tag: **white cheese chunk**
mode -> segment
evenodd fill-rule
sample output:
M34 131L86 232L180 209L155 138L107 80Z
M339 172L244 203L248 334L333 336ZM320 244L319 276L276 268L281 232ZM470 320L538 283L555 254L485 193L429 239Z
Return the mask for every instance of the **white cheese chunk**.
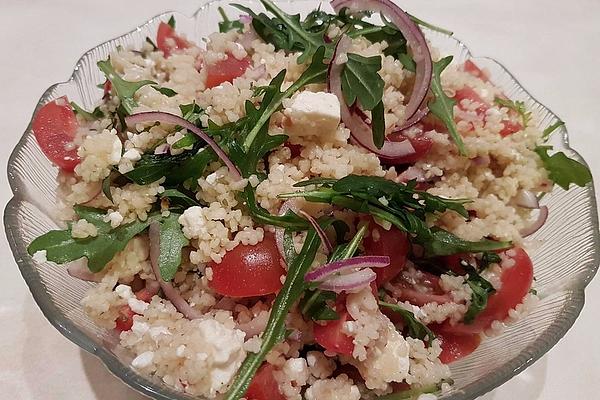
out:
M292 136L303 137L317 137L321 141L331 141L335 140L336 132L340 123L340 104L337 97L331 93L303 91L298 94L291 102L284 112L287 118L286 132Z

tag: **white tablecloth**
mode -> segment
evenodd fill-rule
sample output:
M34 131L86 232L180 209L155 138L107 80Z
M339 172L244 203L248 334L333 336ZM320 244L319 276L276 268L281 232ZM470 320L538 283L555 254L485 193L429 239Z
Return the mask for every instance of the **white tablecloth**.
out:
M572 144L590 163L597 182L600 177L600 117L600 22L600 0L551 1L537 0L505 0L500 2L461 0L403 0L404 8L425 19L453 30L456 36L466 42L475 55L492 56L512 71L530 92L567 122ZM4 145L0 147L0 156L4 166L10 152L27 125L39 96L51 84L67 79L76 61L83 52L101 42L125 32L149 18L169 8L191 14L199 3L189 0L160 1L156 0L130 1L105 0L96 2L68 0L2 0L0 6L0 37L2 41L0 61L0 90L4 98L0 110ZM71 400L92 399L129 400L142 398L108 373L101 363L61 336L44 318L31 297L18 271L4 237L0 242L0 254L3 264L0 277L0 399L50 399ZM588 287L586 306L574 327L548 355L524 372L484 398L488 400L538 399L551 400L598 398L598 379L600 375L600 347L598 343L600 299L600 277ZM0 177L0 200L4 205L11 196L4 172Z

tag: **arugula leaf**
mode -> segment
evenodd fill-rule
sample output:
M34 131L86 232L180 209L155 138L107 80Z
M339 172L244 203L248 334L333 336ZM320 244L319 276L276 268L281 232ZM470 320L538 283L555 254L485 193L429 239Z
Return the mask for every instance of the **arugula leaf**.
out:
M486 308L489 296L495 292L494 287L487 280L480 276L474 268L463 261L461 265L468 274L467 283L470 287L472 291L471 303L464 317L464 322L468 324L472 323L477 315Z
M416 63L409 54L402 54L398 56L398 60L402 63L403 66L407 71L415 73L416 71Z
M152 46L153 50L154 51L158 50L158 48L156 44L154 42L150 37L146 37L146 42L148 43Z
M87 265L91 272L100 272L114 257L117 253L123 250L131 239L145 230L152 222L160 220L160 215L150 215L145 222L137 220L112 230L110 224L102 221L106 211L82 206L75 206L74 209L78 216L95 225L98 230L98 236L75 240L72 236L71 227L65 230L57 230L51 231L33 240L27 249L30 255L41 250L46 250L48 260L61 264L77 260L84 257L88 260Z
M527 127L531 121L532 117L532 113L527 110L523 101L514 101L507 99L497 97L493 100L496 104L502 107L505 107L517 113L521 117L523 128Z
M339 314L330 307L326 302L335 302L337 296L336 293L328 291L323 291L316 289L313 290L309 289L305 293L299 305L301 313L314 321L335 320L339 319Z
M558 120L558 121L544 129L542 137L543 141L547 141L554 131L559 128L565 125L565 124L562 120Z
M84 109L78 105L74 102L70 102L71 107L72 107L75 114L80 115L85 119L89 121L93 121L104 117L104 113L100 110L100 107L96 107L92 112L89 112Z
M444 28L442 28L422 20L417 17L410 14L408 14L411 20L417 24L427 28L434 31L446 34L452 37L453 33L453 32Z
M473 253L505 249L511 246L510 242L495 241L486 239L476 242L466 241L447 231L437 228L439 229L432 229L432 240L429 242L423 243L427 255L432 256L443 256L464 253Z
M127 81L120 77L113 67L110 61L110 57L106 60L98 61L97 65L101 71L105 74L106 78L111 82L112 88L117 95L121 102L121 105L126 114L131 114L134 108L138 106L138 105L134 98L135 93L142 87L148 85L156 85L157 83L149 80L145 80L134 82Z
M194 133L187 132L181 139L171 145L171 149L183 149L192 146L199 141L197 135L193 134Z
M277 50L283 49L291 52L298 51L303 52L298 58L298 63L302 64L316 53L319 47L326 47L329 55L333 50L333 43L325 43L324 32L315 32L305 29L300 20L300 15L289 15L283 11L270 0L260 0L265 9L276 17L271 18L262 13L258 15L249 8L234 3L233 6L249 14L253 17L252 23L255 30L260 37L267 42L273 44Z
M183 118L201 128L201 118L204 114L204 110L195 102L188 104L183 104L179 106Z
M173 97L178 94L177 92L170 88L165 87L161 87L157 85L153 85L152 88L156 90L162 94L168 97Z
M342 91L347 105L351 106L358 100L361 107L367 110L372 110L380 103L383 96L384 82L378 72L381 68L381 56L366 57L356 54L348 53L348 60L344 66L342 73Z
M487 268L492 264L495 263L499 263L502 261L500 256L497 253L493 252L487 252L487 251L482 253L481 259L479 263L481 271Z
M164 177L168 177L174 174L178 167L194 156L194 152L190 151L176 155L162 154L144 154L139 161L137 161L133 170L125 173L125 176L135 183L142 185L146 185L154 182Z
M374 143L379 149L383 146L385 138L385 127L383 97L384 82L378 72L381 68L381 56L364 57L357 54L349 53L347 61L342 70L341 78L342 82L342 91L345 101L348 106L354 105L357 101L363 109L372 111L372 127Z
M306 219L300 217L291 211L282 216L271 215L268 211L261 207L256 201L254 190L249 184L242 193L241 197L250 214L255 221L261 224L282 227L291 231L299 231L306 230L310 225Z
M558 152L552 155L548 155L548 151L552 149L552 146L539 146L534 150L540 157L545 167L549 174L549 178L565 190L568 190L571 184L583 187L592 181L592 174L587 166L577 161L567 157L563 152Z
M430 343L437 337L427 326L418 321L412 312L396 304L389 303L379 300L379 305L389 309L400 314L405 322L406 327L408 336L413 338L422 340Z
M285 229L284 234L283 241L283 245L285 260L287 265L292 264L297 255L295 247L293 235L293 231L289 229Z
M439 384L434 384L422 386L404 390L389 394L376 397L375 400L413 400L418 399L420 395L424 394L435 393L441 390L441 383Z
M168 21L168 25L172 28L175 29L176 27L176 23L175 19L173 15L172 14Z
M300 253L289 267L287 276L283 287L275 299L267 325L262 336L262 344L260 350L256 353L249 353L240 368L237 376L225 396L224 400L239 400L244 396L253 377L270 350L285 337L285 319L292 306L300 297L304 289L304 277L310 268L320 244L320 240L314 229L310 229Z
M443 90L441 79L441 74L448 65L452 62L453 58L452 56L448 56L433 64L433 73L431 85L431 89L435 97L435 100L429 102L429 110L445 124L459 151L460 155L465 156L466 152L462 138L458 132L456 126L454 119L454 112L453 108L457 101L447 96Z
M178 220L181 215L171 212L169 216L160 221L160 254L158 258L158 262L161 278L166 282L171 281L174 277L181 264L182 252L182 248L188 245L189 241L183 234Z
M486 240L475 242L466 241L448 232L438 228L430 228L427 221L427 216L452 210L466 218L468 214L464 206L465 200L446 199L423 192L414 189L414 182L405 185L378 177L350 175L332 184L328 183L314 190L282 194L277 197L282 198L289 198L302 197L308 201L332 204L341 207L368 214L389 222L398 228L413 235L416 242L424 246L428 257L447 255L468 252L480 252L508 248L511 243ZM381 197L386 199L385 205L381 201Z
M167 189L162 193L160 195L161 199L165 198L169 199L172 203L181 205L187 208L194 206L200 206L199 202L194 198L189 195L182 192L176 189Z
M220 33L225 33L235 29L240 33L244 30L244 25L238 20L231 21L226 14L222 7L218 7L218 11L222 17L222 21L218 23Z

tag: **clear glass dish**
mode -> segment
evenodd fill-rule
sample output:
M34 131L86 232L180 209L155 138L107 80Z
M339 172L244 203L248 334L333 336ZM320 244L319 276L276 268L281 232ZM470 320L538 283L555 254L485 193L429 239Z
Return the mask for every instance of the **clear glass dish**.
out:
M548 222L532 238L536 243L536 250L531 253L535 265L536 287L542 300L532 314L509 328L500 336L488 340L473 354L451 366L455 387L442 399L463 400L473 399L497 387L529 366L552 348L574 323L584 304L584 290L597 271L599 240L597 212L593 184L583 188L572 188L568 193L557 187L542 200L551 210ZM69 277L64 267L50 263L36 264L25 251L32 239L60 225L55 211L56 171L40 150L32 134L30 124L13 152L8 163L8 178L14 196L6 207L4 219L5 230L17 264L37 303L46 317L62 334L82 348L100 358L111 372L137 391L157 399L189 399L193 397L174 391L157 379L141 375L130 368L131 357L117 346L114 334L97 327L84 315L80 301L91 284ZM103 93L95 86L105 80L95 62L104 58L119 45L140 47L147 36L154 37L159 23L175 14L179 31L201 44L201 39L217 29L218 16L217 7L223 5L232 16L236 12L224 1L208 1L191 17L171 12L159 15L129 33L95 47L80 58L69 81L51 86L42 96L35 110L50 100L65 95L90 110ZM535 100L503 66L489 58L473 58L476 63L490 72L493 81L512 99L523 100L534 114L542 129L559 120L552 112ZM426 30L427 39L444 54L452 54L459 63L473 57L465 46L453 37ZM328 3L311 0L283 0L278 2L286 11L307 12L321 4L322 9L329 9ZM582 158L569 147L567 132L563 126L553 137L552 144L571 157L583 162ZM237 0L251 7L261 7L258 1Z

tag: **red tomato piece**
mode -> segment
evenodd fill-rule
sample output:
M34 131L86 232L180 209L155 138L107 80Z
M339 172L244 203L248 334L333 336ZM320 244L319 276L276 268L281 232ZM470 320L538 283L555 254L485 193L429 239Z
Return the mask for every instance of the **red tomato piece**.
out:
M478 116L483 117L487 111L490 107L477 93L475 90L467 86L466 86L456 91L454 98L457 102L459 107L464 110L464 108L461 104L462 100L469 100L473 102L478 104L478 106L475 110Z
M163 52L165 57L169 57L175 50L179 50L191 47L191 45L188 41L181 37L176 34L175 29L165 22L161 22L159 26L157 36L157 40L156 44L159 50Z
M473 61L469 60L467 60L464 64L464 71L480 79L485 82L489 82L489 78L487 74L476 65Z
M147 303L150 303L153 297L156 293L153 293L153 292L146 288L142 288L142 289L136 292L135 293L136 298Z
M370 230L371 234L363 240L365 255L390 256L390 265L382 268L373 268L377 275L376 284L380 286L396 277L404 268L406 264L408 252L410 248L410 244L407 234L394 227L388 231L371 221L370 224Z
M345 296L339 296L335 306L340 319L329 321L324 325L314 323L314 337L316 342L327 350L338 354L351 355L354 349L353 337L346 335L343 331L344 322L353 320L352 318L346 309L345 304Z
M213 272L213 276L209 286L222 295L232 297L246 297L261 296L276 293L281 289L282 285L280 278L285 272L281 265L281 257L276 245L275 239L272 234L265 234L263 241L255 245L239 245L227 252L219 264L213 262L209 263Z
M441 289L438 276L426 272L420 271L413 281L412 276L410 281L404 275L400 275L400 279L395 283L396 286L400 286L402 290L398 300L404 301L408 301L412 304L420 306L430 303L444 304L452 301L452 298L450 294L446 293Z
M278 384L273 375L274 370L274 366L265 362L260 367L252 380L244 397L248 400L286 400L285 396L280 391Z
M122 332L131 330L133 323L133 317L135 314L128 305L125 305L120 308L118 316L115 321L116 325L116 331Z
M75 115L66 96L63 96L42 106L35 116L32 123L32 127L34 135L42 151L49 160L63 170L69 172L73 171L80 161L76 148L72 143L78 128L78 123Z
M501 136L505 137L514 133L521 131L523 128L520 123L511 121L512 120L503 120L502 122L504 126L500 133Z
M441 329L443 333L462 334L477 334L482 332L490 327L495 320L502 321L508 317L509 311L521 303L530 290L533 280L533 265L527 253L521 248L514 248L503 253L505 254L513 252L516 254L510 257L515 263L514 267L504 268L501 278L502 285L500 289L490 296L486 307L475 319L471 324L465 324L461 323L454 326L447 324L442 325Z
M236 59L233 55L229 54L227 58L219 61L211 65L206 66L207 73L206 84L206 88L211 88L219 85L225 82L231 82L236 78L242 76L251 64L251 59L247 57L241 60Z
M407 138L407 137L399 133L393 133L388 136L388 139L391 141L401 142L405 140L409 140L415 150L415 153L402 157L397 158L394 160L394 164L411 164L416 162L426 155L431 150L433 143L431 139L423 134L417 135L411 138Z
M291 155L292 158L299 157L303 148L303 146L299 144L294 144L287 142L283 145L286 147L290 149Z
M448 364L463 358L471 354L477 349L481 342L481 338L479 334L473 334L459 335L443 332L441 333L436 333L437 337L441 343L442 351L439 357L441 362L445 364Z

